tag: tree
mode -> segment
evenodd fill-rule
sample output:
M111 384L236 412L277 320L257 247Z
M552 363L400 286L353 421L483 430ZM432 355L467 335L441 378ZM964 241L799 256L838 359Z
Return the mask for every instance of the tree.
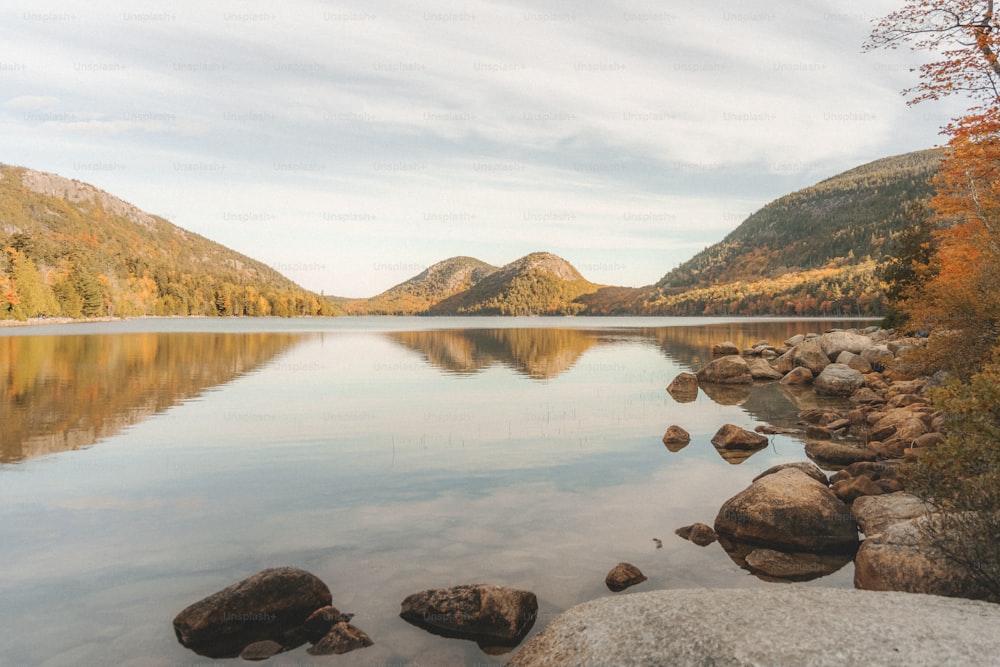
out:
M866 46L867 50L882 48L895 49L907 43L914 50L935 54L939 58L918 66L921 79L917 85L903 92L911 96L911 104L955 94L965 95L979 104L978 111L996 109L1000 93L1000 31L1000 24L994 10L994 0L907 0L902 8L891 13L877 23Z

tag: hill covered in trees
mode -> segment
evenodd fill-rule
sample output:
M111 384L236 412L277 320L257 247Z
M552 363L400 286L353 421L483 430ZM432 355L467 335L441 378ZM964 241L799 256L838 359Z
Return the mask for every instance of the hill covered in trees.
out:
M884 306L883 284L877 272L894 250L894 243L906 224L906 212L914 202L926 202L933 193L931 178L937 173L943 153L937 148L877 160L830 178L815 185L777 199L750 216L732 233L671 271L638 300L632 295L633 305L639 312L665 314L787 314L810 315L849 314L881 314Z
M350 314L511 315L571 315L583 312L587 306L577 300L580 296L598 290L602 286L589 282L567 261L550 253L537 251L499 268L469 257L454 257L436 264L417 276L374 297L345 303L343 308Z
M496 267L471 257L453 257L434 264L416 276L370 299L344 300L341 305L348 314L387 315L410 315L424 313L446 299L469 289L477 284L484 278L497 271Z
M83 317L161 315L200 315L293 316L334 314L335 305L319 296L307 291L264 264L180 228L92 186L55 175L0 164L0 319L23 319L40 316Z

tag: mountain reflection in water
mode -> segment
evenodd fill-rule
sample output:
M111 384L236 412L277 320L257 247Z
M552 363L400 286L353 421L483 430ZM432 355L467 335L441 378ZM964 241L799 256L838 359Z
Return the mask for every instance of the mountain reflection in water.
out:
M122 335L14 336L0 339L0 375L3 379L3 400L0 404L0 464L89 446L170 407L257 368L296 344L303 336L286 333L223 334L217 333L143 333Z

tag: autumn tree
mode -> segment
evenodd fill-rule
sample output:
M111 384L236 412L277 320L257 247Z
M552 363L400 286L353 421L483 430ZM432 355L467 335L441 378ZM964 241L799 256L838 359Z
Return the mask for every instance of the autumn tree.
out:
M1000 408L1000 235L1000 28L992 0L910 0L876 25L868 47L895 48L904 44L932 55L929 61L919 66L920 83L906 91L914 103L960 94L970 101L969 111L943 129L950 138L930 205L939 231L934 232L935 252L928 263L929 275L915 288L904 293L900 307L914 325L926 328L932 334L923 354L924 371L942 367L952 371L953 378L933 396L948 423L946 441L921 458L908 472L908 488L944 511L923 529L924 537L955 566L966 570L967 580L979 586L981 598L1000 601L1000 495L997 485L1000 480Z

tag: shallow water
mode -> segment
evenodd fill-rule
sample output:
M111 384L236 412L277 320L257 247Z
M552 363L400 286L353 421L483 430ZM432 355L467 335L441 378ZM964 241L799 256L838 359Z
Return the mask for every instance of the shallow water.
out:
M790 423L813 396L787 394L773 384L678 404L664 389L675 374L702 366L714 342L732 340L743 346L858 322L644 318L357 318L326 320L146 320L0 330L0 377L4 377L0 496L0 665L179 665L212 663L177 644L171 618L189 603L268 566L291 565L309 570L329 584L335 604L376 641L373 647L333 658L311 658L303 647L264 662L275 665L502 664L508 656L486 656L473 642L435 637L398 619L399 604L408 594L427 588L484 582L532 590L541 602L535 633L565 607L608 594L603 577L619 561L632 562L650 578L632 591L663 588L776 586L740 570L717 543L702 549L673 535L675 528L697 521L712 523L720 505L774 463L805 460L801 441L784 435L737 466L722 459L709 441L722 424ZM691 445L670 453L660 440L671 423L691 432ZM805 585L852 587L851 565Z

